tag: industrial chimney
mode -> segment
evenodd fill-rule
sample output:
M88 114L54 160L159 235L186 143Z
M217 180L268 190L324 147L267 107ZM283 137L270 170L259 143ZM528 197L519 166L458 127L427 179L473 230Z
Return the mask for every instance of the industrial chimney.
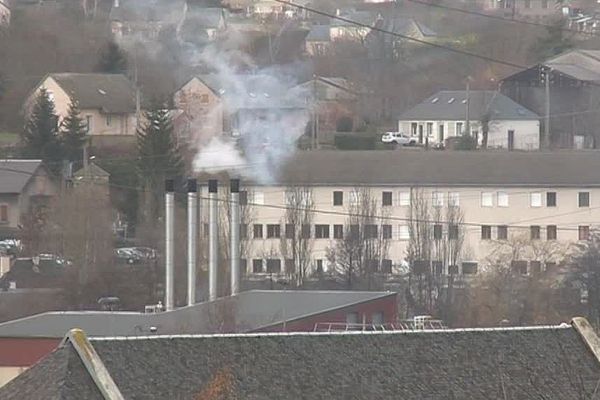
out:
M240 183L239 179L230 179L230 236L231 282L231 295L235 295L239 293L240 277L240 215L239 192Z
M196 300L196 269L197 249L198 227L198 204L197 183L196 179L188 179L188 255L188 279L187 302L188 306L195 304Z
M174 182L171 178L165 181L165 303L166 311L170 311L173 310L174 304L174 231Z
M209 187L209 196L208 200L209 204L209 300L212 301L216 300L217 296L218 268L218 227L217 223L218 215L218 200L217 196L218 184L217 180L212 179L208 181Z

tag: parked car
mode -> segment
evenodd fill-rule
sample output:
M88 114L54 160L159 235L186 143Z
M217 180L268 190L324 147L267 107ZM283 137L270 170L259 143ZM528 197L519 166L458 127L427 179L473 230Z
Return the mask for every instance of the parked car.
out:
M413 138L400 132L387 132L382 135L381 142L386 143L392 144L393 143L400 145L407 146L416 145L417 143L416 138Z
M147 260L153 260L157 258L157 253L155 249L148 247L131 247L133 248L129 248L138 254L139 254L142 259Z
M118 261L123 262L130 265L137 264L141 263L143 258L142 258L141 254L135 251L131 248L119 248L114 250L115 256Z
M48 253L40 253L37 257L40 262L44 261L47 262L52 261L58 266L68 266L72 265L72 261L69 260L59 255Z
M22 250L22 246L20 240L12 239L5 239L1 241L0 242L0 255L7 255L14 256L18 255L21 251Z

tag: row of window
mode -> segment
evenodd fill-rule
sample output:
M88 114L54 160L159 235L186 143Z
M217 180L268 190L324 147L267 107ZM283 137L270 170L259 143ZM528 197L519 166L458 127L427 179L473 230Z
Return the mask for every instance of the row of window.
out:
M500 225L496 227L496 236L497 240L508 240L508 226L504 225ZM578 228L578 240L589 240L590 236L590 227L587 225L580 225ZM557 240L558 229L556 225L546 225L546 240ZM538 225L530 225L530 240L541 240L541 235L542 227ZM492 226L488 225L481 225L481 240L492 240Z
M294 259L286 259L272 258L264 259L258 258L256 259L252 259L252 272L255 274L267 273L268 274L278 274L284 271L281 267L285 267L285 271L289 272L295 270ZM367 266L370 271L388 274L392 274L392 268L393 264L391 259L382 259L381 261L377 260L369 260ZM318 273L324 273L329 271L327 260L320 259L314 260L313 270ZM247 261L243 258L241 261L242 270L245 270Z
M9 208L10 207L6 204L0 204L0 223L7 223L9 220L8 212Z

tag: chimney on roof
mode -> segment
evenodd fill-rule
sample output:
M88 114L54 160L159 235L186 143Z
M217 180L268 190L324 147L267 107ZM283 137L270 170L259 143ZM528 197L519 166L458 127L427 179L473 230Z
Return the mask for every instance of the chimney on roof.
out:
M217 195L218 187L218 181L215 179L208 180L209 192L208 200L209 204L209 301L213 301L217 299L218 265L218 227L217 223L218 215L218 199Z

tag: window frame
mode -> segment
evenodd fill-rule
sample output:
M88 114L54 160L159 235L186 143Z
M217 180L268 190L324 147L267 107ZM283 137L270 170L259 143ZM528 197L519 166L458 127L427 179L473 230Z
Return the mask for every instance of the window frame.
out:
M557 236L558 230L557 225L547 225L546 228L546 240L550 241L551 240L557 240ZM552 231L552 235L551 233Z
M591 196L589 191L585 192L578 192L578 208L589 208L591 203ZM581 201L583 200L581 199L586 198L588 199L584 202ZM583 198L582 196L582 195L586 195ZM583 205L582 204L582 203L587 203Z
M494 207L494 192L481 192L480 205L482 207L486 208L490 208ZM488 203L486 200L489 200L489 205Z
M481 225L481 240L491 240L492 238L492 226L490 225Z
M530 199L529 204L530 208L538 208L543 207L543 197L542 192L530 192L529 201ZM539 202L535 201L536 197L537 199L539 196Z
M266 234L266 238L269 239L280 239L281 237L281 225L279 224L267 224Z
M505 208L509 207L510 202L509 201L509 193L505 191L499 191L496 193L497 197L497 207Z
M330 237L330 225L328 224L315 224L315 239L329 239Z
M391 191L382 191L382 207L389 207L393 206L393 192Z
M553 191L548 191L550 192L546 192L546 207L550 207L551 208L557 207L557 192Z
M343 191L333 191L333 206L343 206L344 201L343 197L344 193ZM339 199L338 197L339 195Z
M263 239L264 237L264 231L263 224L253 224L253 239Z

